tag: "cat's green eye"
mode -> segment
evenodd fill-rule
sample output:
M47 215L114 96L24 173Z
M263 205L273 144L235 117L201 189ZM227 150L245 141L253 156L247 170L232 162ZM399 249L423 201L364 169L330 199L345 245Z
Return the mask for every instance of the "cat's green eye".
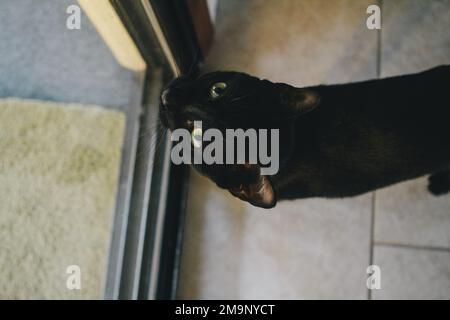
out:
M221 96L225 91L227 86L226 83L222 82L218 82L213 85L210 90L210 94L211 98L215 99Z
M202 144L202 129L200 128L194 128L194 129L191 134L191 138L193 146L196 148L201 148Z

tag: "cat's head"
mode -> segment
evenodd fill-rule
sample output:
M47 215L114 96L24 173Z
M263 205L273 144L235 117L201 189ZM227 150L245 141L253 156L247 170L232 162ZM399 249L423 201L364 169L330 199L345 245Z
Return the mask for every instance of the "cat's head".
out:
M194 79L185 77L180 77L172 81L162 92L161 99L160 117L163 125L172 130L183 128L193 133L194 129L194 121L201 121L203 131L212 128L220 130L225 138L225 129L279 129L279 157L281 164L288 157L294 144L293 129L293 122L299 116L313 109L318 104L318 96L313 92L307 89L301 89L280 83L273 83L267 80L262 80L243 73L233 72L212 72ZM197 170L211 179L220 187L228 190L235 196L256 206L267 208L273 207L276 203L276 195L270 176L261 175L260 164L204 164L193 164Z

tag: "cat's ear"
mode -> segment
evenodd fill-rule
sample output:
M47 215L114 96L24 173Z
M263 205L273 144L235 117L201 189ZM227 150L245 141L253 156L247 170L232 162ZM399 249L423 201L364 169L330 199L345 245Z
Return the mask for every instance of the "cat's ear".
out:
M307 88L297 88L290 86L285 86L281 92L281 102L285 109L284 111L287 115L296 116L304 114L314 109L320 103L320 98L318 94L312 90Z
M232 188L229 189L230 193L242 200L246 201L250 203L255 206L265 208L273 208L276 204L276 199L274 190L272 185L270 181L267 177L259 174L255 181L248 183L242 184L238 187Z

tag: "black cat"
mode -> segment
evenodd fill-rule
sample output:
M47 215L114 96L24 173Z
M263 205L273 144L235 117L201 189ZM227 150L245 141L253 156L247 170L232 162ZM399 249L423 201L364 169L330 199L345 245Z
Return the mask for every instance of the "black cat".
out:
M324 85L305 88L297 88L281 83L274 83L237 72L213 72L194 79L183 77L174 80L163 92L160 113L163 124L170 129L181 128L192 130L192 120L202 120L203 127L223 129L228 128L280 128L280 167L278 173L272 176L260 176L260 165L194 165L198 170L212 179L219 187L228 189L234 195L257 206L268 208L273 207L277 200L313 197L344 197L357 195L398 182L430 174L429 189L433 194L444 194L450 190L450 66L442 66L417 74L339 85Z

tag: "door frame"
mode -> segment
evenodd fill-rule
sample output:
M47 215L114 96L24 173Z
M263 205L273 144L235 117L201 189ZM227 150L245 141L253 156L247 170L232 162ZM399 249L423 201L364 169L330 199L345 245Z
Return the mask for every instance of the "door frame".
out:
M110 0L111 3L144 59L147 66L142 104L133 140L135 153L129 158L133 165L128 179L118 194L114 219L105 289L105 299L176 299L182 247L189 174L189 168L185 165L174 165L170 160L171 141L168 132L163 133L158 116L159 94L168 81L181 74L198 72L198 67L203 58L189 6L185 1L173 0ZM120 196L121 191L129 194L128 201L126 197Z

